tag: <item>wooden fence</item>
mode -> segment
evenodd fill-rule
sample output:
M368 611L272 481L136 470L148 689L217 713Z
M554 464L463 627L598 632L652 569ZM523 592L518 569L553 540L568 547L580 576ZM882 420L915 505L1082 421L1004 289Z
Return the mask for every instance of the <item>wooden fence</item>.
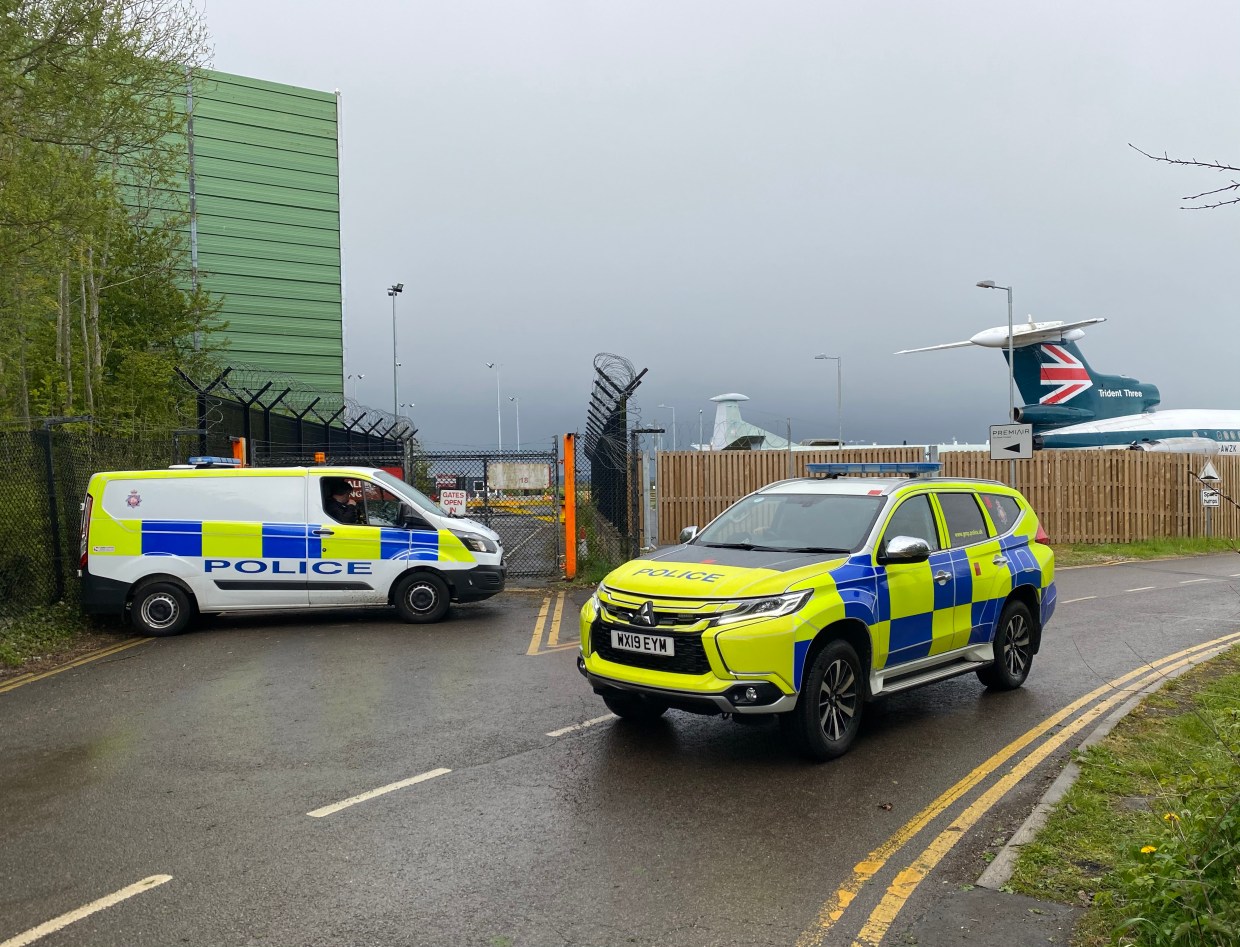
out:
M1099 543L1130 542L1156 538L1205 536L1206 511L1202 504L1201 485L1193 475L1205 466L1205 456L1134 451L1048 450L1035 453L1033 459L1015 461L1017 486L1030 501L1053 542ZM922 447L783 452L772 451L662 452L657 455L657 504L660 544L675 543L683 525L703 526L733 502L763 485L792 476L806 476L808 463L840 461L915 461L925 459ZM1240 502L1240 455L1210 457L1220 476L1221 505L1211 511L1210 533L1220 537L1240 538L1240 510L1227 501L1228 495ZM942 452L943 476L1007 481L1009 461L992 461L986 452Z

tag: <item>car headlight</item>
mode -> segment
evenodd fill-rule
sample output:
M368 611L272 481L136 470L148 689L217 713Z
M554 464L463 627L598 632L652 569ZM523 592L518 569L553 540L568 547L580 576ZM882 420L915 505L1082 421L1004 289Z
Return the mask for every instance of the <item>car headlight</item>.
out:
M475 533L452 530L453 534L469 549L475 552L486 553L495 553L498 549L496 543L484 536Z
M719 615L716 619L716 624L725 624L759 618L772 618L790 614L801 608L813 594L812 589L764 598L741 601L736 609Z

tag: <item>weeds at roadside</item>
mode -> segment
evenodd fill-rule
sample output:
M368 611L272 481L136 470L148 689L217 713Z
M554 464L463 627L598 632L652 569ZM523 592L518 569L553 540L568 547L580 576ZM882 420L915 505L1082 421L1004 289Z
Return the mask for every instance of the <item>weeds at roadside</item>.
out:
M1144 702L1105 739L1080 756L1081 775L1034 842L1022 849L1009 887L1019 893L1069 903L1092 903L1092 908L1079 925L1073 942L1080 947L1139 944L1143 947L1217 947L1240 944L1240 651L1239 647L1172 682Z

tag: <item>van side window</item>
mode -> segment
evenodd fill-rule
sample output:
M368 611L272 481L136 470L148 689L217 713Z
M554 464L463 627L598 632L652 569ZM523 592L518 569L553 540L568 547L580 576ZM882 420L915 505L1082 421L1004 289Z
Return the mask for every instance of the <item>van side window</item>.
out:
M936 494L945 518L951 545L955 547L964 546L987 539L989 534L980 508L974 494L970 492L962 492L956 493L942 492Z
M360 481L365 513L364 522L370 525L397 528L429 528L419 517L416 525L409 522L410 511L407 504L389 491L369 481Z
M358 492L352 481L342 477L325 477L319 482L322 495L322 507L327 516L341 524L361 524L366 522L363 513L363 507L359 500Z
M1011 496L992 494L981 494L981 499L989 514L997 535L1003 535L1010 531L1015 525L1021 513L1019 503Z
M931 551L938 551L941 547L936 524L928 496L923 494L909 498L902 503L893 514L886 529L884 541L896 536L908 536L925 540L928 544Z

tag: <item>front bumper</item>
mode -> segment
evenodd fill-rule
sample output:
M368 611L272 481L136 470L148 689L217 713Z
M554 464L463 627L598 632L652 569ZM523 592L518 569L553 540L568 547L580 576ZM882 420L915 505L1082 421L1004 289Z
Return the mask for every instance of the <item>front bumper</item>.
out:
M453 585L453 599L458 602L472 602L484 600L504 590L506 577L506 567L502 565L486 565L480 564L469 569L448 573Z
M751 623L747 629L735 629L742 636L736 639L714 627L703 631L648 629L643 631L672 636L675 642L675 656L667 658L625 651L611 646L611 629L640 632L644 629L608 624L589 602L581 613L581 652L578 657L578 668L599 695L621 692L639 693L667 702L671 707L699 714L760 714L781 713L791 710L798 699L786 676L777 672L774 654L786 651L790 660L792 648L791 623L783 619ZM757 642L774 647L762 657L754 657ZM766 626L767 632L758 631L759 626ZM769 626L778 626L773 635Z

